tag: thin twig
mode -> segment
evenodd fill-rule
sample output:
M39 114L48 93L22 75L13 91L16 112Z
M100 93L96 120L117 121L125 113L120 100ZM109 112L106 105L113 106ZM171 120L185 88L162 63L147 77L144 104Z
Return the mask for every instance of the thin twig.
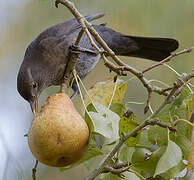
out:
M157 125L163 128L167 128L171 131L176 132L177 131L176 128L172 127L173 126L167 123L161 122L160 120L156 119L153 120L149 121L148 120L147 125L149 125L153 126Z
M131 166L131 163L129 162L124 162L122 163L118 163L113 167L116 169L125 168L123 167Z
M36 180L36 173L38 164L38 160L36 160L34 168L32 170L32 179L35 180Z
M146 105L144 109L144 114L146 114L149 110L151 97L152 91L148 91L148 96Z
M173 126L177 126L177 124L181 123L179 122L184 122L192 126L193 127L194 127L194 123L191 122L185 119L179 119L175 121L174 121L172 125ZM191 117L192 117L192 116L191 115Z
M78 35L77 39L75 43L75 46L78 46L81 39L83 35L84 31L82 28Z
M165 63L163 65L170 69L170 70L173 71L177 76L180 76L180 74L174 69L172 67ZM187 88L189 89L190 92L193 93L192 89L190 88L194 86L191 83L186 83ZM192 86L190 87L190 86Z
M117 85L117 79L114 83L114 86L111 98L109 102L108 107L110 110L111 105L115 95L116 89L117 91L117 87L118 83Z
M106 167L105 167L102 173L109 173L109 172L118 176L121 178L125 178L125 176L121 173L128 171L130 167L131 166L125 167L124 167L117 169L110 166L111 167L108 166Z
M188 47L190 48L185 48L185 49L179 52L175 53L172 54L163 60L153 65L142 71L142 73L144 73L151 70L152 69L159 66L164 64L164 63L168 62L173 58L182 54L191 52L194 47Z

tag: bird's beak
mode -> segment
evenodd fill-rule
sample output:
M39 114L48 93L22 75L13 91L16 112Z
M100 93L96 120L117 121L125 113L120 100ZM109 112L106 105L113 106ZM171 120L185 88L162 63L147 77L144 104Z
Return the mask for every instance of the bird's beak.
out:
M34 116L36 116L38 113L38 99L36 96L33 100L29 101L31 108L32 111Z

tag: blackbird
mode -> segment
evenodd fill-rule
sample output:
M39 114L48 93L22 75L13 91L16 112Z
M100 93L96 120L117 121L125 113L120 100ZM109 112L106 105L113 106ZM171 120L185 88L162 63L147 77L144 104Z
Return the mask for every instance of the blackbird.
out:
M25 52L24 59L19 70L17 80L17 87L18 91L23 98L29 102L33 113L37 112L38 104L38 98L41 92L46 88L53 85L60 85L63 80L66 65L68 61L68 55L73 44L74 44L81 29L81 26L76 19L72 19L53 26L40 33L36 39L32 41ZM174 39L168 38L142 37L125 35L106 27L104 23L99 25L92 25L95 29L110 48L114 51L116 55L127 56L142 58L158 61L162 60L171 54L171 52L178 48L178 41ZM100 54L94 49L85 33L84 33L80 41L78 50L78 61L76 65L76 70L80 78L84 78L95 66L98 62L100 58ZM91 21L102 16L102 14L94 14L96 15L86 16L87 21ZM75 97L78 91L77 85L74 81L72 87L74 91L73 97ZM99 47L101 46L97 43Z

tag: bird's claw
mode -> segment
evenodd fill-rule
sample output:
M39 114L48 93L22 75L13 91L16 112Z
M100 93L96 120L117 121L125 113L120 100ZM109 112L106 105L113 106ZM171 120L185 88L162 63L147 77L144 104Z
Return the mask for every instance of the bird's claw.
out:
M70 98L72 100L76 97L79 92L77 89L75 92L74 90L74 92Z
M72 44L69 48L70 51L76 54L85 53L91 54L96 56L97 54L95 51L85 48L77 46L73 44L73 46Z

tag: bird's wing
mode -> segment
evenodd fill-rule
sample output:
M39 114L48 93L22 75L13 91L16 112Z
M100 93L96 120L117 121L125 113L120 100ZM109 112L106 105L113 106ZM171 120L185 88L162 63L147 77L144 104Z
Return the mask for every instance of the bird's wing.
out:
M65 32L63 32L67 35L68 35L75 32L79 29L81 29L81 26L79 22L78 24L78 21L74 18L68 21L65 21L63 25L63 23L60 25L65 26L67 25L66 23L68 23L68 29L67 31L67 28ZM86 20L90 22L94 20L98 19L104 16L104 13L101 13L92 15L88 16L85 16ZM103 25L105 25L104 23Z
M59 24L53 26L47 29L41 33L40 34L36 39L37 42L40 47L43 47L43 49L48 49L48 47L54 47L64 41L68 36L68 41L71 41L71 44L73 44L75 38L74 38L81 27L81 26L77 21L75 18L72 19ZM89 21L91 21L102 17L105 15L102 13L98 13L100 14L89 15L91 16L85 16L85 18Z
M71 39L69 39L69 42L66 36L64 35L60 37L53 37L55 36L48 37L43 39L39 42L38 47L41 52L41 53L44 57L51 58L62 58L64 59L68 53L68 49L73 40Z
M51 27L41 33L35 40L39 50L40 50L42 55L45 56L54 57L58 57L58 59L60 55L63 55L63 59L68 53L68 48L75 43L76 40L79 32L81 29L81 25L77 22L76 18L69 20ZM100 18L104 16L104 14L100 13L102 14L96 14L84 17L89 21L91 21ZM89 50L90 49L92 50L93 49L90 44L88 40L81 43L79 44L85 46L87 46ZM106 24L102 24L103 27Z

